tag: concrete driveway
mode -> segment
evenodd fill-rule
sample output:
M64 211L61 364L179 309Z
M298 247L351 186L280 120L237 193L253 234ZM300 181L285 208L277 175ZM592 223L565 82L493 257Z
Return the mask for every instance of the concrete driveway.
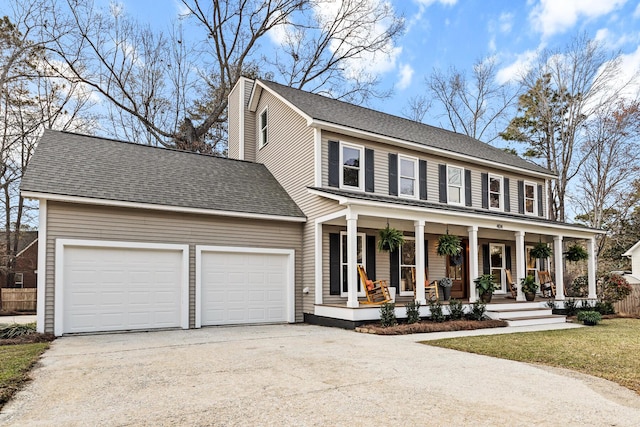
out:
M46 425L186 425L405 426L429 425L564 426L600 425L637 426L640 422L640 396L610 382L575 373L436 348L416 343L406 337L384 337L306 325L275 325L271 326L208 328L197 330L65 337L55 341L33 374L34 379L0 414L0 425Z

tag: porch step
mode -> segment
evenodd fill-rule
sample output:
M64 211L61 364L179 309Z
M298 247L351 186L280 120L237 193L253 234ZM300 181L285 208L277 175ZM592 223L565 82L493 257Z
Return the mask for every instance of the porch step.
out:
M523 326L538 325L547 324L566 323L566 316L562 315L547 315L549 316L544 316L524 317L505 319L507 321L508 325L514 327L519 326Z
M488 310L486 311L487 316L493 319L507 320L515 318L530 317L539 317L548 316L552 315L552 309L548 308L537 307L535 308L516 308L510 309Z

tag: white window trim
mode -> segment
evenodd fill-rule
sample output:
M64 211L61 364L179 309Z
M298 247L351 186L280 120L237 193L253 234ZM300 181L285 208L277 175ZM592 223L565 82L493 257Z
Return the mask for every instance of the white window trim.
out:
M464 168L460 166L451 165L447 165L446 183L447 187L447 203L453 205L464 206L466 201L465 198L465 177ZM452 202L450 199L450 192L449 173L451 168L459 169L461 177L460 194L460 202Z
M339 163L339 180L340 189L346 189L353 190L364 191L364 146L344 142L340 141ZM345 147L357 150L360 152L360 163L358 169L358 181L359 185L358 187L346 185L344 185L344 169L343 150Z
M340 236L340 297L348 297L348 292L344 292L343 289L344 278L343 275L343 266L347 264L342 263L343 257L342 248L343 248L342 244L343 236L347 235L347 231L341 231ZM362 238L362 265L365 266L366 271L366 234L358 232L357 234L357 238ZM362 286L361 281L359 275L358 277L357 284L358 288L357 297L365 297L366 295ZM367 272L367 276L372 273Z
M398 270L399 278L399 282L398 280L399 288L399 296L414 296L414 291L401 291L401 284L403 279L402 274L402 266L416 268L415 263L414 265L402 264L402 248L399 248L398 253L399 261L398 259L399 271ZM415 241L415 237L405 236L405 242L410 240ZM414 263L415 261L415 243L414 245Z
M523 191L524 211L525 215L534 216L538 216L538 198L537 183L529 181L524 181ZM527 212L526 205L527 198L526 195L526 189L527 185L533 186L533 212Z
M259 145L259 149L261 149L269 143L269 129L268 131L269 126L268 107L264 107L258 116ZM262 122L262 118L265 113L267 120L267 124L263 130ZM262 131L266 131L267 136L264 142L264 132Z
M24 277L23 273L19 272L21 273L14 273L14 285L18 285L19 284L21 288L24 287ZM18 277L20 277L20 279L18 282Z
M488 194L487 194L489 209L496 211L504 211L504 181L503 176L495 174L488 174L488 183L487 188ZM499 207L491 207L491 195L492 194L491 187L491 182L492 178L500 181L499 203Z
M413 199L418 199L419 193L419 165L418 158L409 156L402 155L398 155L398 193L399 197ZM414 164L414 177L404 177L401 172L401 164L402 160L409 161ZM413 179L414 183L412 195L402 194L402 187L401 183L403 177Z
M505 287L506 280L505 273L506 265L506 261L505 244L499 243L489 243L489 257L490 273L495 269L500 269L500 275L501 273L500 282L502 287L497 289L494 293L501 294L506 293L506 285ZM502 267L494 267L491 262L491 248L496 246L501 247L502 251Z

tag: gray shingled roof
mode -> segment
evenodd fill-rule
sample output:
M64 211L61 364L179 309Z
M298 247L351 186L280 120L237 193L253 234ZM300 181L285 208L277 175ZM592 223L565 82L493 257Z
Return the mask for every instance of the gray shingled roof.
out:
M21 184L22 191L179 207L292 217L305 217L302 212L264 165L260 164L186 152L58 131L46 130L41 138Z
M324 96L303 91L269 81L259 80L266 86L274 91L313 119L344 126L357 130L370 132L383 136L394 138L456 153L463 154L539 173L553 174L548 170L523 159L468 136L403 118L329 98Z

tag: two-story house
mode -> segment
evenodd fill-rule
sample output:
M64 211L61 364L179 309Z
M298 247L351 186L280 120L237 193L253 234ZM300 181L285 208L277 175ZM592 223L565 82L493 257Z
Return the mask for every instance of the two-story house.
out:
M544 268L555 272L556 300L563 300L563 242L573 240L585 242L588 252L589 298L595 298L594 230L547 219L546 183L556 177L550 171L469 137L267 81L242 78L229 95L229 160L66 133L46 131L21 186L24 196L40 200L39 272L38 328L59 334L81 332L249 323L302 321L351 325L380 316L378 307L360 305L364 296L356 267L363 264L371 278L386 279L396 290L397 302L425 301L424 288L416 284L448 276L453 279L452 296L473 303L477 298L473 279L484 273L492 273L501 285L497 293L507 294L505 270L512 270L515 281ZM376 249L379 230L389 225L403 232L406 242L396 252L380 252ZM461 237L464 249L461 257L439 257L436 252L438 236L447 233ZM535 260L528 254L537 242L552 244L554 254L551 260Z

